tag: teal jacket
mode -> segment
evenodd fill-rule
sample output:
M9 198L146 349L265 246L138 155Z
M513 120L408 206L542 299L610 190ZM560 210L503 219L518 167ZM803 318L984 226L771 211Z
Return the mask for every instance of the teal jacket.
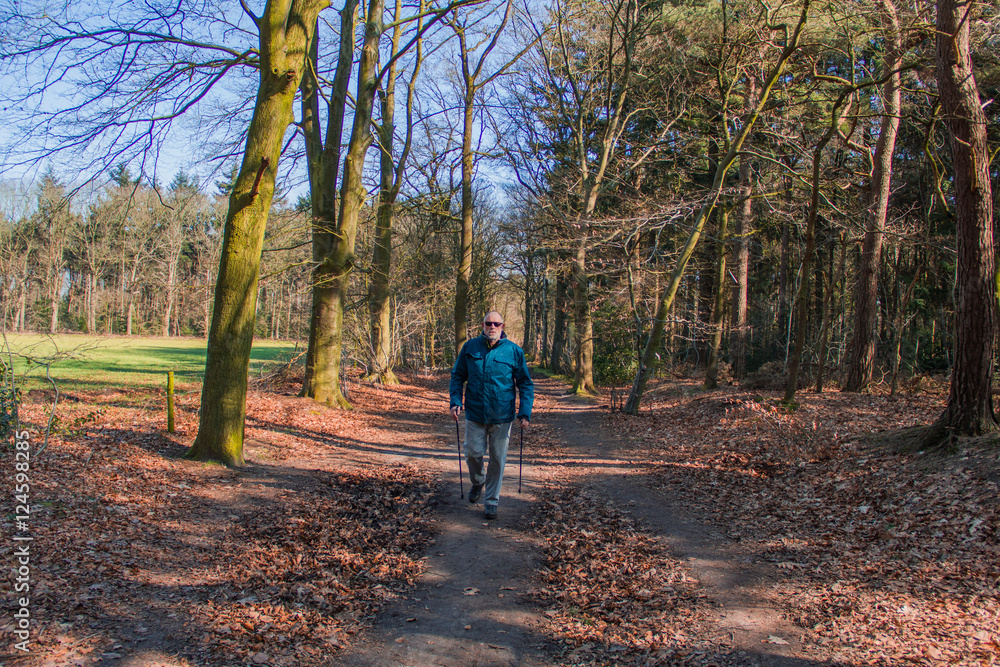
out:
M460 351L452 371L450 385L450 406L463 406L463 385L464 389L464 407L467 420L484 424L493 424L510 422L517 418L530 419L533 402L533 386L522 349L503 335L493 348L488 347L486 337L482 335L467 341ZM515 411L515 399L520 398L519 410Z

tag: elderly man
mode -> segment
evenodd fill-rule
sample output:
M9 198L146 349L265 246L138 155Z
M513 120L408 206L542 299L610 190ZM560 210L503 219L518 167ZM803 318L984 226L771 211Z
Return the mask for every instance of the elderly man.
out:
M472 485L469 495L470 502L475 503L484 495L485 518L497 519L501 485L512 424L516 416L522 428L529 423L533 401L533 386L522 349L505 336L503 315L494 310L484 315L482 335L467 341L460 351L451 374L450 391L451 415L457 421L463 409L463 387L465 414L465 453ZM489 464L484 474L483 459L487 449L489 453ZM515 413L515 403L519 396L519 408Z

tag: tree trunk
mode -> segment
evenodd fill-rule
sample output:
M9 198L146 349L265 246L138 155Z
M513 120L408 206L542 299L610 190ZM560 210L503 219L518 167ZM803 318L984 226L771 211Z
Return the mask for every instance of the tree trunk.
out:
M87 271L83 277L84 283L84 297L85 325L84 325L86 333L92 334L95 333L91 323L91 307L92 291L91 274Z
M991 397L996 309L992 198L985 117L973 72L970 48L970 25L973 2L958 0L939 0L937 11L937 64L940 101L949 134L954 167L954 186L957 239L957 290L955 358L947 407L925 437L924 447L948 442L955 436L974 436L994 431L997 427Z
M788 336L788 305L789 301L788 294L788 280L790 257L790 225L788 219L783 219L781 241L778 277L778 307L776 323L776 331L779 348L787 350L786 343ZM792 204L791 184L789 184L789 203Z
M534 361L536 357L535 342L533 295L534 282L533 267L533 255L529 249L525 269L524 302L524 334L522 343L522 347L525 351L529 361Z
M168 338L171 334L171 320L174 309L175 299L176 263L171 259L168 268L164 310L162 320L162 335Z
M549 310L548 301L549 283L548 270L546 266L542 283L541 292L541 316L540 339L540 362L542 367L548 367L550 361L548 332Z
M372 264L372 276L369 288L370 340L371 351L369 380L394 385L400 383L392 368L392 350L393 336L389 281L391 265L393 219L402 176L412 139L412 107L413 93L422 55L419 43L415 69L408 88L406 140L397 166L393 158L396 100L395 93L397 72L395 60L389 66L380 100L381 122L378 129L380 156L380 186ZM395 17L391 53L397 54L402 33L402 0L396 0Z
M281 317L283 301L283 290L278 289L276 296L272 301L270 335L272 339L280 339Z
M719 350L722 339L725 306L726 280L727 232L729 213L729 208L720 209L717 248L718 253L714 288L715 292L714 306L712 311L708 355L706 366L706 375L702 389L709 390L718 388L718 368Z
M321 138L318 109L319 99L318 84L310 72L304 78L303 103L303 123L308 159L313 218L313 258L314 264L308 345L302 395L331 406L350 407L341 390L339 381L343 314L338 273L342 268L338 242L338 178L346 101L353 59L353 44L358 0L348 0L341 12L340 48L337 71L334 78L328 112L328 123L325 145ZM311 56L315 64L317 47L313 46Z
M53 285L50 294L50 312L51 310L49 334L57 334L59 320L59 293L60 287L59 272L53 278Z
M738 216L737 236L735 250L736 288L734 292L731 329L731 341L732 371L734 379L741 380L746 377L746 361L748 330L748 318L750 237L753 233L752 210L752 199L753 185L751 179L751 171L749 159L746 155L741 155L739 169L740 212Z
M456 273L456 289L454 313L455 340L456 352L462 348L468 337L469 300L471 279L473 232L473 190L472 186L473 162L472 140L474 124L473 90L466 95L464 102L461 183L461 222L458 251L458 265Z
M590 309L589 286L589 277L586 266L586 251L589 234L583 230L577 242L577 250L572 269L574 285L575 359L575 375L572 389L574 393L592 394L597 392L593 374L593 357L594 353L593 334L593 323Z
M343 322L350 278L356 262L355 251L358 222L367 191L362 178L367 151L373 141L370 128L376 90L378 85L379 41L383 31L384 0L370 0L367 10L365 32L358 72L358 84L352 129L345 158L335 232L330 235L329 249L322 261L323 283L316 286L324 291L318 314L320 319L313 323L322 327L325 331L315 333L317 341L311 386L307 395L330 406L351 407L343 393L340 381L344 327ZM334 193L326 192L323 196L330 199Z
M391 125L386 132L386 113L392 118L388 103L383 104L383 130L380 134L383 147L382 185L376 219L375 242L373 251L372 272L369 290L370 336L371 354L369 380L394 385L400 383L392 369L392 354L391 305L389 297L389 274L391 267L391 251L394 198L390 192L392 184L386 182L387 176L390 181L393 170L391 153L387 155L386 141L391 148L392 142L391 135L393 131ZM394 96L386 94L387 101Z
M892 365L889 396L893 398L896 394L898 383L898 374L901 358L901 347L904 331L909 320L904 316L914 288L924 268L918 264L912 279L902 297L894 322L894 333Z
M568 277L564 269L559 269L557 273L554 306L553 340L551 350L551 355L549 369L556 374L564 374L566 369L564 368L563 359L566 337L566 328L567 324L566 311L568 284Z
M825 284L825 293L818 359L818 364L815 389L816 393L822 393L824 388L826 359L829 347L829 334L831 327L836 297L836 285L840 284L843 274L834 274L834 256L837 240L831 240L829 267ZM841 233L840 241L841 251L841 261L839 265L842 269L845 263L846 243L845 234Z
M26 303L28 279L26 273L21 282L18 303L18 308L16 320L16 330L21 333L26 332L25 323Z
M863 391L871 385L877 348L876 331L878 304L878 266L880 262L888 204L891 192L891 179L895 144L900 122L901 92L901 74L897 71L904 53L901 33L893 0L879 0L888 44L882 75L889 76L883 88L883 115L874 157L869 194L869 208L855 288L855 328L849 347L849 370L843 389L847 391Z
M327 4L325 0L270 0L258 22L260 37L260 79L254 112L249 128L241 168L230 195L208 344L198 434L186 457L201 460L217 460L229 466L242 466L249 360L253 337L257 290L265 227L274 191L275 176L285 133L292 120L294 98L306 64L306 53L319 11Z

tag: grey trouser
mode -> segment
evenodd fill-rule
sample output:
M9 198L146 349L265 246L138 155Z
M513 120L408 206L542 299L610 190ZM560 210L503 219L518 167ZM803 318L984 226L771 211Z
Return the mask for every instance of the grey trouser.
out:
M485 485L484 498L484 505L498 505L511 429L513 422L497 424L483 424L465 419L465 453L471 481L475 485ZM484 475L483 460L488 448L489 454L489 465Z

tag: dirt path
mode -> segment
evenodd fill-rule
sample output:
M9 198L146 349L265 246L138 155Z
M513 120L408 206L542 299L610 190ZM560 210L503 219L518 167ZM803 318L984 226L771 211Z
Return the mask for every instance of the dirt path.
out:
M547 379L536 381L537 398L533 428L551 430L559 445L533 449L531 428L527 433L529 464L524 469L522 493L518 494L517 433L512 441L498 521L489 523L482 518L482 507L459 498L458 459L453 423L446 416L438 426L438 452L425 452L421 446L395 456L399 461L416 461L447 482L436 521L437 540L427 558L427 569L409 598L393 604L337 663L349 665L547 665L556 649L541 632L546 620L527 594L541 556L541 541L532 535L531 518L537 491L548 485L581 484L638 519L675 558L681 559L715 605L715 624L730 640L720 651L728 664L786 666L818 664L799 657L798 633L775 607L766 603L767 590L776 572L717 528L688 513L682 494L670 495L647 488L638 477L636 450L604 429L602 415L593 402L566 396L563 384ZM439 455L450 448L453 457Z
M448 399L441 397L442 414L434 441L424 443L407 452L389 456L389 461L417 462L446 482L444 495L440 497L434 524L436 539L427 556L426 569L409 598L387 608L379 620L358 642L337 657L337 663L345 665L397 666L546 665L554 648L538 629L544 623L539 611L526 592L532 584L540 550L540 540L529 532L534 489L543 482L544 468L530 465L523 470L522 493L518 493L517 434L512 439L498 521L485 521L481 502L474 505L468 502L469 481L463 468L464 480L459 484L459 456L454 423L444 410Z
M456 433L440 378L425 378L402 389L358 387L358 411L331 411L285 394L255 395L248 417L247 466L236 472L180 459L194 432L194 410L187 411L177 441L128 432L141 444L123 451L111 438L60 453L59 466L77 465L71 477L90 484L84 491L114 506L52 504L85 513L81 527L103 522L89 559L51 567L52 577L82 577L72 616L65 602L53 599L52 613L65 620L51 628L46 653L23 663L30 666L82 665L153 667L219 664L220 655L241 656L235 662L280 666L307 664L392 667L588 664L588 646L603 646L605 665L624 644L607 638L583 642L566 628L583 620L569 600L570 582L541 569L556 540L568 539L590 516L576 499L631 516L664 552L659 560L695 594L675 598L675 612L647 606L631 607L615 623L623 627L644 626L625 658L631 663L771 667L821 664L798 657L816 650L799 646L799 632L784 620L773 597L782 573L705 518L709 510L674 484L658 490L645 486L648 454L643 445L623 439L596 402L568 396L562 383L547 379L536 380L536 410L526 441L522 488L519 493L518 432L512 441L498 521L485 521L482 507L458 496L470 489L463 467L461 488ZM425 537L426 527L404 522L429 520L434 542L423 550L423 566L411 561L417 584L358 589L354 608L340 612L287 603L310 593L328 605L325 562L344 557L332 538L365 516L401 535L411 527ZM639 574L667 586L667 573L646 565L612 568L622 556L641 552L625 543L610 548L592 576L621 573L602 591L628 606ZM431 512L412 513L403 491L419 477L432 497ZM122 574L87 575L107 562L115 562ZM359 558L392 558L383 543ZM311 628L305 642L291 640L300 622ZM70 528L65 517L51 515L45 523ZM351 502L366 503L371 511L351 514ZM303 540L325 535L324 551ZM602 586L574 569L589 590ZM288 526L313 531L291 538ZM594 549L580 554L592 566ZM684 655L659 655L665 646ZM65 530L47 536L52 545ZM553 602L551 589L567 598ZM660 638L643 639L648 628ZM335 612L337 623L321 624ZM553 507L564 517L552 522ZM310 512L325 520L306 521ZM367 610L382 609L373 619Z

